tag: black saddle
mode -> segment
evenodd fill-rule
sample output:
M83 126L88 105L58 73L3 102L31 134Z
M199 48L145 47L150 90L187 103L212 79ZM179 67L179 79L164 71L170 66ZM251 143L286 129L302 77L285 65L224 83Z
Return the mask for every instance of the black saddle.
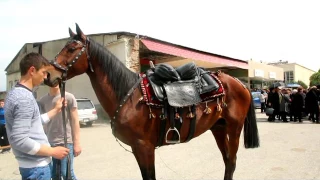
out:
M200 94L212 91L217 90L219 87L218 83L214 80L210 74L209 75L210 71L206 71L202 68L198 67L193 63L188 63L179 67L175 68L168 64L161 63L156 65L154 69L147 70L146 74L153 89L156 97L159 101L163 102L167 99L171 106L178 107L183 107L192 105L201 102Z

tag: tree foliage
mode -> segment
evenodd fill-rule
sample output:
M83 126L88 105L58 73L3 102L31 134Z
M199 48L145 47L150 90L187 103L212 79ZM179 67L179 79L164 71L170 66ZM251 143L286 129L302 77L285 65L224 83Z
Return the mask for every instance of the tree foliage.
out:
M317 72L310 76L310 86L315 86L320 84L320 70L319 68L318 72Z
M309 88L308 87L308 85L307 85L302 81L299 80L297 83L298 84L304 88L305 89Z

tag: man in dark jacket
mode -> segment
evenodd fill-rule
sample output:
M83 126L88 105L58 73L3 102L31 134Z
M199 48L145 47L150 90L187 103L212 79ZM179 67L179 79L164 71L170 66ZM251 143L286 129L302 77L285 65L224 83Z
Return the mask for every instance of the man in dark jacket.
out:
M274 88L270 88L270 90L268 94L267 103L267 108L272 108L273 96L275 92L275 89ZM274 121L275 119L275 112L274 114L269 116L268 121Z
M318 106L319 98L319 93L316 86L312 86L309 91L306 95L306 100L307 98L306 104L307 102L306 107L308 108L308 112L310 112L310 115L313 122L315 122L319 123L319 104Z
M292 102L291 104L293 112L294 117L294 121L295 123L298 117L299 122L302 122L302 115L304 103L304 99L302 94L303 92L302 93L302 88L298 88L298 91L294 94L292 96Z

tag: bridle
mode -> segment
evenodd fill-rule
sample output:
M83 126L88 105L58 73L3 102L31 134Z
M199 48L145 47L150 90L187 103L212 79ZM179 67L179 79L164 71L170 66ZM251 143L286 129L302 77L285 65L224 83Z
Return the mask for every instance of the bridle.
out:
M74 39L68 41L64 48L55 56L54 60L50 60L49 63L62 73L62 75L61 77L63 81L66 80L68 70L76 63L84 52L86 53L89 66L91 72L94 72L90 59L90 56L88 52L88 47L90 43L89 39L87 36L86 39L85 43L82 43L81 41ZM83 47L81 49L73 60L69 62L66 62L66 66L63 66L59 64L56 62L57 58L61 53L64 49L65 50L68 45L74 42L78 44Z
M67 138L67 129L66 125L67 125L65 108L65 86L67 78L67 73L69 69L70 68L76 63L84 52L86 53L90 70L92 71L90 72L94 72L90 59L90 56L88 52L88 46L90 42L88 37L87 36L85 43L82 43L81 41L73 39L67 42L67 43L63 49L56 55L54 60L49 61L49 63L62 73L61 78L62 81L59 82L61 97L64 98L61 110L62 114L64 133L64 147L68 149ZM59 56L62 51L66 49L67 45L74 43L74 42L82 46L81 50L79 52L76 56L70 63L66 61L66 67L62 66L56 62L57 57ZM72 180L71 173L71 166L70 168L71 163L70 154L68 154L67 159L67 164L66 179L68 180ZM61 171L61 160L59 160L56 165L56 176L60 179L62 174Z

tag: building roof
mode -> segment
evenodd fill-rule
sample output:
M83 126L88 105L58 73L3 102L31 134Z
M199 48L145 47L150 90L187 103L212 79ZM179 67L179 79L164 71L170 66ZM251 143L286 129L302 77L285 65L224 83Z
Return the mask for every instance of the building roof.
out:
M154 38L129 32L121 31L119 32L101 33L93 34L89 34L86 36L108 35L128 36L140 38L145 45L150 48L152 45L149 43L149 45L146 45L146 43L150 42L149 40L151 40L154 42L153 46L154 48L150 50L152 50L160 52L165 53L169 53L167 52L162 52L165 50L163 49L155 48L155 43L159 44L165 44L165 45L173 47L173 49L179 50L179 52L172 52L172 48L169 54L184 57L191 58L195 58L199 60L199 58L204 58L203 60L213 61L216 60L221 62L222 59L227 60L223 62L226 63L230 63L232 67L233 66L248 69L247 61L233 58L225 56L207 52L180 45L168 42ZM60 40L68 39L69 37L67 38L62 38L48 41L29 43L25 43L21 49L20 49L16 55L11 61L4 71L6 71L14 61L20 52L26 45L27 44L34 44L38 45L43 43L52 42Z

